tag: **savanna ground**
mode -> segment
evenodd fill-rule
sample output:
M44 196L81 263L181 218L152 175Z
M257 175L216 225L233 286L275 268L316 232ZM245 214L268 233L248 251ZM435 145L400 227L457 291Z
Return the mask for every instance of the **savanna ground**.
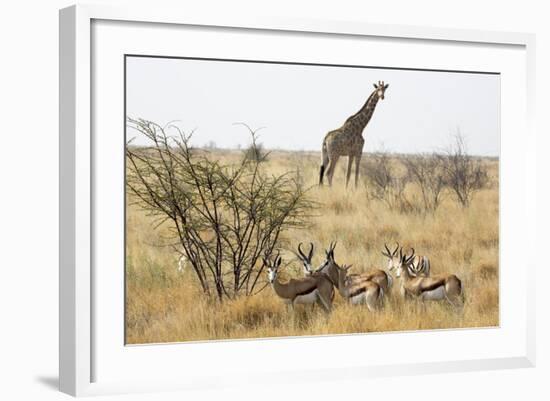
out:
M333 187L317 187L320 154L313 152L292 152L274 151L263 166L275 175L299 168L301 178L310 190L310 195L320 206L308 227L286 231L281 241L284 268L279 275L282 282L291 277L303 277L302 269L292 252L299 242L313 242L315 246L314 265L320 264L324 257L324 250L331 241L338 241L335 256L338 263L353 264L352 272L357 273L374 268L385 268L387 263L381 252L385 242L391 247L397 241L405 247L415 247L417 254L430 255L432 274L455 273L462 281L465 292L464 310L458 312L444 303L432 302L424 306L409 300L402 300L397 291L397 280L382 312L371 313L366 307L348 305L336 293L333 312L328 317L317 307L298 305L294 312L289 311L269 286L257 295L229 300L221 304L203 296L193 271L189 268L182 273L177 271L177 256L172 250L158 245L165 227L153 228L151 219L135 206L127 206L126 279L126 342L132 344L268 337L357 333L388 331L497 326L499 322L499 284L498 273L499 231L498 159L483 159L489 171L490 185L476 193L470 206L464 208L447 193L435 213L398 212L390 209L382 202L368 197L364 180L360 178L359 188L346 190L343 184L347 159L341 159L335 174ZM213 150L210 156L229 161L240 157L240 152ZM407 191L415 191L414 187L407 187ZM363 162L370 156L365 153ZM261 279L267 281L267 273Z

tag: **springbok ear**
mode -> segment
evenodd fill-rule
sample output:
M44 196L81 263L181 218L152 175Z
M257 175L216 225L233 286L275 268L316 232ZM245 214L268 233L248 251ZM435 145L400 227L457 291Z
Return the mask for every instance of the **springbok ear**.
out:
M280 258L279 256L276 262L276 266L277 268L280 267L282 260L281 256Z
M387 89L389 86L389 84L385 84L384 89Z
M375 89L378 89L378 87L376 83L373 84L373 85Z

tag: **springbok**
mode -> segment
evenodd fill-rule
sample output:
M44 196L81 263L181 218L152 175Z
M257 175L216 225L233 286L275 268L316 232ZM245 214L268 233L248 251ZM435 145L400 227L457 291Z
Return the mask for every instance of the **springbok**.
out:
M422 300L447 300L452 306L457 307L463 305L463 293L462 284L459 278L455 274L434 276L426 277L418 275L423 268L422 263L414 267L412 264L415 258L415 253L414 248L411 248L412 252L410 256L404 255L400 250L401 258L400 263L395 267L396 277L400 282L400 292L403 297L410 297Z
M365 281L371 281L377 284L384 292L384 294L388 294L391 289L393 281L391 275L384 271L379 269L369 272L352 274L348 274L347 278L355 283L359 283ZM315 269L315 273L323 273L327 275L335 287L338 288L338 271L335 266L330 260L334 260L334 251L336 244L336 242L330 244L329 248L326 252L326 259L316 271Z
M328 268L332 271L336 271L337 277L336 286L341 296L353 305L366 304L370 311L375 311L383 305L384 290L376 282L369 280L358 280L347 274L352 265L340 267L335 261L334 256L334 250L331 244L331 249L327 251Z
M386 251L382 250L382 254L388 258L388 270L391 271L395 269L401 262L402 256L402 247L399 246L399 243L396 243L396 247L392 252L385 243L384 246ZM413 261L411 262L411 266L415 265L414 273L415 277L420 276L428 277L430 274L430 262L427 256L415 256Z
M321 274L312 275L301 279L291 279L286 283L281 283L277 276L282 260L278 253L272 264L270 260L263 259L263 263L267 266L268 279L278 297L293 308L295 304L312 304L319 303L326 312L330 312L332 308L332 301L334 294L334 289L332 284L326 276Z
M321 264L317 269L313 269L312 263L312 259L314 251L314 245L310 241L310 248L306 256L301 247L303 243L299 243L297 250L296 256L302 263L304 274L306 277L316 272L322 268L325 264Z
M325 275L325 273L321 271L328 262L326 259L317 269L313 269L312 263L312 259L314 251L314 245L310 241L310 248L307 255L301 250L302 243L299 243L296 255L297 257L302 263L305 278L312 275ZM333 293L332 302L334 299L334 291ZM312 305L314 308L315 304Z
M340 267L336 265L336 268L338 272L338 289L341 296L353 305L362 304L366 304L369 310L373 312L379 309L383 306L384 296L384 291L379 285L374 282L369 280L358 282L351 280L348 275L348 270L353 266L349 265Z

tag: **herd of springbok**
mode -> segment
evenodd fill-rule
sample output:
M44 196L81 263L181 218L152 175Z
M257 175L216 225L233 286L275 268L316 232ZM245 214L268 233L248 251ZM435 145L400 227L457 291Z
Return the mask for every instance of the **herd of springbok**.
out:
M421 300L436 300L445 301L456 307L461 307L464 301L462 283L455 274L430 276L430 263L428 257L415 255L415 251L411 248L411 254L403 253L403 248L398 245L392 252L386 244L382 253L387 259L388 263L387 271L378 269L366 273L356 274L348 274L351 265L336 264L334 253L336 243L331 243L323 262L318 268L314 269L312 265L313 249L312 242L306 255L300 242L296 255L303 265L305 277L301 278L294 278L285 283L280 282L278 278L278 272L282 262L280 254L271 259L263 259L264 266L267 268L268 278L276 295L292 307L297 304L318 304L327 312L331 311L335 290L352 305L365 304L370 311L376 311L383 307L385 298L390 295L393 281L392 273L398 282L400 295L405 298Z

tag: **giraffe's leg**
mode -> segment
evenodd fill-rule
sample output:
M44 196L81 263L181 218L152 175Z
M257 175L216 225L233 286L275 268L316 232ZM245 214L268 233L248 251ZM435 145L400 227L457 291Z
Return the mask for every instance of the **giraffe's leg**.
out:
M322 150L322 163L320 167L320 174L319 185L323 185L323 178L326 170L324 170L328 167L329 161L328 152L325 140L323 143Z
M326 173L326 175L328 182L329 186L333 185L332 184L332 173L335 160L334 158L330 158Z
M359 171L360 167L360 163L362 155L362 153L359 153L359 154L355 156L355 188L357 188L358 182Z
M330 164L327 173L327 175L329 186L332 186L332 180L336 165L338 161L339 157L338 155L334 155L331 159L330 157Z
M348 158L348 164L346 178L346 187L347 189L348 185L351 174L353 163L354 157L353 155L349 155Z

